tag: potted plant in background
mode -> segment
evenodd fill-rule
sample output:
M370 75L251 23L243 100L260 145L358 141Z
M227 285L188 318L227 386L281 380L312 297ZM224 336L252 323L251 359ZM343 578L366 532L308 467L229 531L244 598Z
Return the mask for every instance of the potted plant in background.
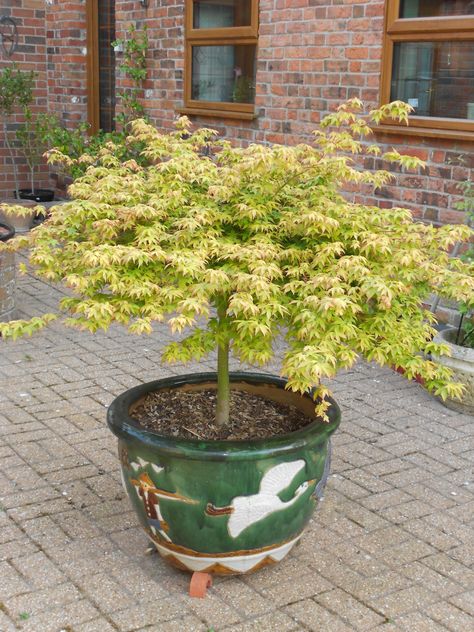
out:
M16 156L10 136L9 124L14 122L13 117L19 113L23 112L31 103L33 98L33 91L35 76L35 72L24 72L12 65L2 69L0 73L0 114L2 118L2 125L5 144L11 160L13 171L16 197L19 198L19 182L18 169L16 161Z
M0 109L5 141L11 159L15 184L14 196L16 200L13 206L8 200L4 200L8 207L3 204L0 210L0 219L12 225L17 233L22 233L29 230L36 215L35 202L42 201L51 201L54 197L54 192L36 188L34 183L35 173L42 159L43 153L50 145L54 138L54 132L58 126L58 122L55 116L42 113L35 115L31 109L35 76L35 72L25 72L18 69L13 65L4 68L0 73ZM20 188L18 169L18 150L22 153L29 168L31 189ZM11 133L8 126L14 122L13 117L19 114L24 117L24 121L20 123L16 131L15 142L10 137Z
M18 198L34 201L38 203L50 202L54 200L54 190L41 188L37 187L35 183L39 168L42 163L44 153L53 146L59 124L57 116L44 113L40 113L34 114L28 105L24 110L25 121L18 128L16 134L18 141L18 148L27 163L29 170L30 187L18 189Z
M450 381L452 371L427 359L422 353L447 353L447 347L432 342L434 317L423 307L423 301L433 289L450 298L468 300L474 292L472 270L467 263L450 261L447 252L453 242L470 239L468 226L437 228L413 222L409 210L376 208L348 202L338 191L344 182L384 184L392 177L387 171L367 172L354 168L350 154L380 153L379 149L358 139L371 133L367 118L360 115L361 102L352 100L324 119L312 145L234 148L206 128L192 132L187 119L181 119L176 132L165 136L141 119L132 123L126 144L142 143L146 165L118 159L112 143L103 148L99 161L71 186L72 201L52 209L50 218L27 237L18 238L12 247L31 246L30 261L37 273L50 281L65 283L73 293L59 305L67 313L66 324L94 332L119 322L135 334L150 333L155 322L165 321L180 338L165 347L163 360L185 362L216 353L217 372L173 377L137 386L117 398L108 409L108 425L118 437L124 486L149 537L166 560L186 570L225 573L249 572L282 558L300 538L327 475L328 439L339 423L339 410L322 381L353 365L359 356L386 366L402 367L406 377L423 376L427 388L442 397L460 395L463 387ZM284 340L282 378L256 373L229 372L229 354L250 365L265 365L273 357L277 341ZM57 315L48 315L0 326L3 335L14 337L38 330ZM406 122L409 106L396 102L369 113L370 124L389 116ZM391 151L383 159L410 169L421 161ZM71 163L71 159L54 151L49 160ZM197 574L193 582L207 582L207 576Z
M470 300L460 302L459 309L459 322L457 327L444 328L433 338L437 342L447 344L451 353L447 356L437 357L436 361L452 369L455 379L464 385L464 392L461 399L456 399L449 397L444 400L444 404L451 409L468 414L474 414L474 295ZM469 226L474 222L474 182L468 180L460 186L465 198L455 207L466 212L466 219ZM463 259L474 267L474 246L472 242L461 257Z
M14 194L16 199L20 199L20 189L16 146L11 136L10 126L15 122L15 116L24 112L32 102L35 77L35 72L23 72L14 65L3 68L0 72L0 113L2 120L3 135L12 166L15 188ZM34 211L24 211L18 216L15 211L10 210L7 216L0 211L0 220L12 225L18 233L29 229L34 216ZM25 207L32 206L30 202L20 203Z

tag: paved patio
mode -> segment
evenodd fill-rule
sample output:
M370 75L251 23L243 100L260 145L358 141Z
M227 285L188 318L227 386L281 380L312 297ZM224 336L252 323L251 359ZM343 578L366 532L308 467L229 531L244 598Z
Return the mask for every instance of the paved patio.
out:
M157 555L146 555L147 539L139 527L120 485L114 439L105 426L105 408L116 395L132 385L172 373L212 367L212 363L170 369L159 365L159 350L167 333L138 338L117 329L93 336L55 326L33 338L0 344L0 630L43 632L175 632L213 631L256 632L311 630L326 632L364 631L463 632L474 628L473 524L474 520L474 419L447 410L415 384L390 371L361 364L354 371L340 376L332 385L343 411L343 422L333 441L333 471L324 500L301 543L280 565L244 578L218 578L204 601L187 597L188 576L165 565ZM55 304L60 292L27 276L19 282L18 302L23 314L32 315Z

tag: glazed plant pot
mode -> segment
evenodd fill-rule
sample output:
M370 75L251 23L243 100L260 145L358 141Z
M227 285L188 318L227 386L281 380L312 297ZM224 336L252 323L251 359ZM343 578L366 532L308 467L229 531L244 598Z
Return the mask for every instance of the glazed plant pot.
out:
M323 490L329 471L329 441L340 420L340 411L333 399L328 413L329 424L315 418L313 402L310 395L302 396L285 390L285 380L263 374L231 373L231 388L247 392L296 407L308 416L308 426L290 434L250 441L220 441L181 439L163 436L141 427L133 417L133 412L149 392L182 389L188 391L216 389L216 373L203 373L158 380L130 389L112 402L107 415L109 427L118 438L123 484L142 525L161 555L170 563L184 570L223 574L248 573L281 560L299 540Z
M0 251L0 322L4 322L10 320L14 317L15 307L15 255L11 252ZM7 241L15 235L15 230L10 224L0 222L0 241Z
M432 358L437 362L446 365L454 371L453 380L464 384L465 388L465 392L461 400L448 399L443 402L445 406L458 412L474 415L474 349L455 344L457 332L457 328L447 328L438 333L434 338L434 342L448 344L451 350L451 356L444 356Z

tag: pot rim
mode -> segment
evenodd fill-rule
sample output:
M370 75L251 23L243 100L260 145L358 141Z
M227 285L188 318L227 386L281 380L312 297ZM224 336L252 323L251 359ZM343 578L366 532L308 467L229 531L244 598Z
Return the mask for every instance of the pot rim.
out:
M0 226L8 231L5 235L0 235L0 241L5 242L14 237L15 233L15 229L11 225L4 222L0 222Z
M217 373L208 372L173 376L141 384L126 391L113 400L107 411L107 422L110 429L117 437L153 448L159 448L161 452L190 459L203 459L203 453L208 460L238 460L248 458L260 458L272 455L290 453L306 445L310 441L316 443L325 443L339 425L341 413L336 402L330 397L330 407L327 412L330 421L326 423L317 418L302 429L289 433L262 439L248 440L208 440L177 438L162 435L152 430L144 428L129 415L130 406L149 392L170 388L178 388L188 384L196 384L208 382L217 382ZM267 384L284 390L287 380L264 373L230 372L230 381L253 384ZM313 391L301 397L310 398Z
M452 351L451 356L443 356L443 358L449 357L447 358L461 359L466 362L474 363L474 349L471 347L463 346L455 343L451 338L454 338L457 331L457 327L449 327L444 329L435 336L434 341L447 344L450 346Z

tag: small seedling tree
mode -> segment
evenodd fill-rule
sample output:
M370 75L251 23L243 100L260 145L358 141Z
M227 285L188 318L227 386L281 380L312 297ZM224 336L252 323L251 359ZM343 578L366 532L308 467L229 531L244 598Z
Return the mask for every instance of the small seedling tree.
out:
M282 335L288 343L281 368L293 392L316 388L318 414L326 415L328 390L320 381L352 366L358 357L404 370L406 377L422 376L428 389L443 397L460 395L462 386L450 382L451 371L426 359L429 352L448 353L448 347L432 343L434 317L422 305L432 290L451 299L469 300L474 294L473 266L448 257L453 242L470 239L471 231L466 225L437 227L414 222L409 211L400 208L384 209L350 202L338 192L344 183L383 185L394 177L386 171L366 171L355 168L352 155L367 153L380 156L381 149L364 141L370 133L370 125L390 116L406 122L409 106L396 102L361 116L361 102L352 100L324 119L314 138L314 145L233 147L207 128L191 132L189 120L182 118L175 133L163 134L141 119L132 123L128 143L143 143L147 167L132 160L120 161L113 143L103 148L98 162L70 187L73 200L52 210L51 217L27 238L16 241L16 247L31 245L30 262L38 274L49 281L65 283L74 294L60 301L66 324L93 332L119 322L136 334L151 333L154 323L166 320L173 331L183 337L164 348L164 361L187 361L201 358L217 349L218 383L217 422L225 425L229 417L229 352L246 363L263 365L272 358L274 340ZM35 319L0 325L0 332L13 337L38 330L56 315L49 314ZM391 151L381 156L386 162L417 169L421 163L418 159ZM51 161L70 161L67 156L51 153Z
M30 174L30 187L33 194L35 193L35 180L37 172L43 160L43 156L47 149L49 149L57 134L56 130L60 128L58 117L47 113L39 113L35 115L28 105L24 108L25 120L18 128L16 134L19 144L19 150L23 155L28 166Z
M33 89L35 78L35 72L24 72L13 66L7 66L0 71L0 113L5 143L12 162L14 176L16 197L19 198L19 186L18 169L16 161L16 155L10 139L10 131L7 126L12 122L12 117L19 112L23 112L31 104L33 97Z

